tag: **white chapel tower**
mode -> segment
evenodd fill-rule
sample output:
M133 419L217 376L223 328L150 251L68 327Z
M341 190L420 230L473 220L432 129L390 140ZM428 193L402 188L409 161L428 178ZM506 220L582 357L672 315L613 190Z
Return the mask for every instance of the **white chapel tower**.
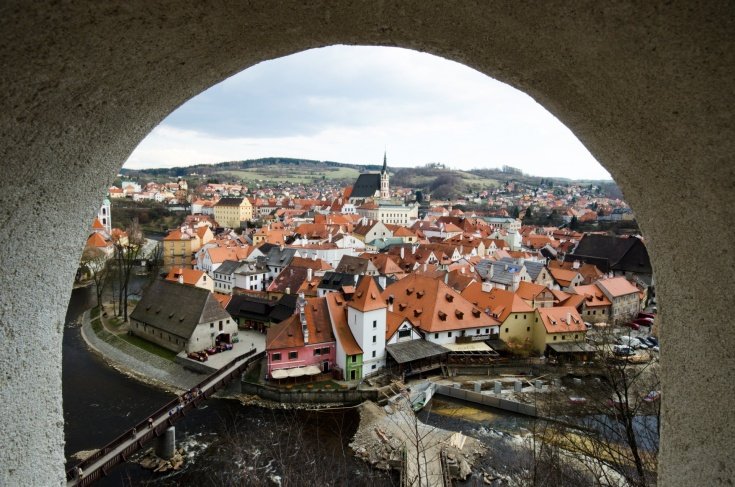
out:
M389 176L387 166L387 153L384 153L384 163L380 175L380 200L390 200L389 181Z

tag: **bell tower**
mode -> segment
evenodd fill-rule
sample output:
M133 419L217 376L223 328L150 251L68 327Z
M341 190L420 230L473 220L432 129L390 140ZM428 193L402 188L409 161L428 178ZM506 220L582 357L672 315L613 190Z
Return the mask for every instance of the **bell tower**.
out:
M384 160L382 169L380 175L380 200L386 200L390 199L389 182L389 176L387 166L387 152L384 152Z

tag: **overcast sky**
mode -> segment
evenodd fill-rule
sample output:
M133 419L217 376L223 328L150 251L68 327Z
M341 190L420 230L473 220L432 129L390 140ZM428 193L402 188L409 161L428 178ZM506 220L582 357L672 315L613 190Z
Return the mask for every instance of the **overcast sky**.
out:
M463 65L428 54L396 48L334 46L304 52L256 65L205 91L176 110L144 139L124 165L128 168L166 167L280 156L361 164L382 164L383 151L387 149L389 166L411 167L437 161L458 169L489 168L511 165L533 175L566 177L578 179L611 179L609 175L565 126L527 95Z

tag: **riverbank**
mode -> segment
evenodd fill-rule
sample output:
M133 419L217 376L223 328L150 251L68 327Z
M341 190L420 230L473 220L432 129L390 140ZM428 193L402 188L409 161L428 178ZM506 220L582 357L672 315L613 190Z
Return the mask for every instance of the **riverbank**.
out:
M101 326L93 327L91 316L91 310L86 310L82 316L81 335L87 345L104 359L111 367L129 377L168 392L179 394L190 389L202 380L203 376L186 370L180 365L156 355L125 341L111 333L105 325L103 316L98 317Z

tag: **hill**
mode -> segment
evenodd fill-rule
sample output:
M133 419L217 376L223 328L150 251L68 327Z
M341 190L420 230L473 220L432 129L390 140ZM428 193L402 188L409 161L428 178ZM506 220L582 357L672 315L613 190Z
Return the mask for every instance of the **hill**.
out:
M139 170L124 169L120 172L125 178L164 182L179 178L186 178L190 183L235 181L249 184L266 183L316 184L326 180L338 184L352 184L360 173L381 170L381 165L361 165L303 159L274 157L241 161L233 161L214 164L202 164L184 167L162 168ZM574 181L563 178L544 178L525 174L518 169L508 166L495 169L481 169L459 170L449 168L439 163L432 163L421 167L401 168L390 168L392 186L405 187L430 193L436 199L451 199L466 194L497 188L512 182L535 187L543 185L567 186L573 183L594 184L602 187L604 193L612 197L623 197L613 181Z

